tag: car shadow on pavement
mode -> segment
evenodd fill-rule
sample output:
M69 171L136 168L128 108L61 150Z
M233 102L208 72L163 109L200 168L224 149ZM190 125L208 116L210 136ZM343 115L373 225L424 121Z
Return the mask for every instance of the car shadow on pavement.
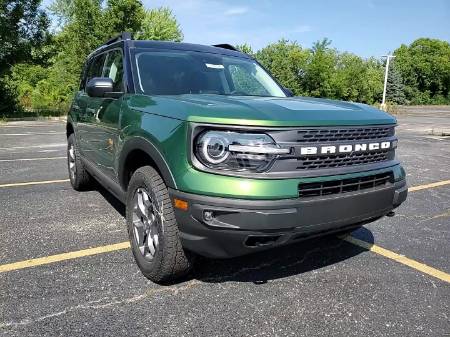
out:
M102 186L98 183L96 183L95 190L100 193L103 197L120 215L125 218L126 216L126 209L125 205L112 194Z
M245 256L229 259L212 259L197 257L194 270L183 279L175 283L181 283L195 279L202 282L213 283L232 282L251 282L257 284L263 284L271 280L279 279L331 266L360 254L366 250L341 239L334 235L330 235L325 237L302 241ZM98 184L95 189L102 195L115 210L125 218L125 206L108 191ZM353 236L370 243L374 242L372 232L365 227L361 227L353 232Z
M213 283L230 282L251 282L257 284L263 284L271 280L279 279L331 266L360 254L366 250L345 241L335 236L330 236L326 237L302 241L282 247L237 258L222 260L215 260L203 258L199 258L193 272L190 276L191 279L196 279L203 282ZM359 238L364 238L365 241L373 243L373 236L370 230L363 227L356 231Z

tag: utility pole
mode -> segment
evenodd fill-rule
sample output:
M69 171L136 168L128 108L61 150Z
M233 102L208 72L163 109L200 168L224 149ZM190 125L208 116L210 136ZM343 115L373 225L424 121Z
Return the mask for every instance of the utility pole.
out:
M386 57L387 61L386 62L385 72L384 85L382 101L381 105L381 109L385 110L386 112L386 102L385 104L387 85L388 73L389 69L390 59L396 57L393 55L391 55L387 54L389 55L384 55L381 57Z

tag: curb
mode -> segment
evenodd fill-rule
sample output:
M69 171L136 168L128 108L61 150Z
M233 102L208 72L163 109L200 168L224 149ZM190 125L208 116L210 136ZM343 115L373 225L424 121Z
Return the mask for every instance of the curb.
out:
M62 116L58 117L32 117L12 118L5 118L0 121L9 122L28 121L67 121L67 116Z

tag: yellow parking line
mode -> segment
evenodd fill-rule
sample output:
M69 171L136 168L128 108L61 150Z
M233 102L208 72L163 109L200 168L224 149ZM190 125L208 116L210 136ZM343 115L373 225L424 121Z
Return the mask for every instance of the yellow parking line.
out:
M361 240L355 238L351 236L347 236L342 238L344 240L352 244L360 247L380 255L412 268L417 270L425 274L432 276L448 283L450 283L450 274L444 272L439 270L396 253L371 243Z
M64 156L61 156L57 157L51 157L33 158L28 158L10 159L1 159L0 162L7 162L24 161L30 161L47 160L65 159L68 157Z
M29 132L27 133L10 133L0 134L0 136L24 136L41 135L55 135L66 134L66 132Z
M438 187L450 184L450 180L443 180L445 181L441 181L433 183L423 185L415 186L408 188L409 192L419 191L420 190L432 188Z
M104 253L125 249L130 246L128 241L120 243L93 248L72 252L60 254L33 259L2 265L0 265L0 273L42 265L67 260ZM342 238L343 240L403 264L444 281L450 283L450 275L446 273L406 257L365 241L360 240L349 236ZM0 185L0 188L5 187L10 187L64 182L68 182L69 179L42 181L6 184ZM417 186L408 189L412 192L419 190L441 186L450 184L450 180L430 184Z
M71 181L68 179L59 179L61 180L57 180L39 181L24 182L18 183L12 183L0 184L0 188L15 187L21 186L36 185L46 184L59 183Z
M92 248L71 252L48 256L40 258L32 259L8 264L0 265L0 273L5 272L27 268L37 266L73 259L105 253L129 248L130 246L129 241L103 246Z

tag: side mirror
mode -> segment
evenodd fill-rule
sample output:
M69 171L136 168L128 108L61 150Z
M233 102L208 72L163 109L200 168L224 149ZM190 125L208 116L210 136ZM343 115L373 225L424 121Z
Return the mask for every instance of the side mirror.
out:
M111 78L107 77L95 77L88 81L88 82L86 86L86 91L89 97L105 97L105 94L113 92L113 82Z
M294 95L293 91L289 89L284 87L283 89L284 89L285 94L289 97L293 97Z

